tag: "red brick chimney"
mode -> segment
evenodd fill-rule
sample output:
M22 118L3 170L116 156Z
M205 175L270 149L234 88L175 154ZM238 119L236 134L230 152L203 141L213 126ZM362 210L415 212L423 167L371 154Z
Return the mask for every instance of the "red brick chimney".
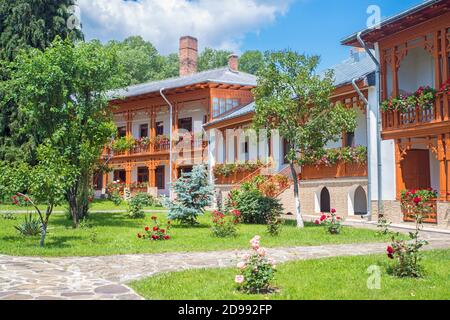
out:
M198 50L198 41L196 38L189 36L185 36L180 38L179 56L180 64L180 68L179 72L180 76L186 76L194 74L197 72Z
M228 65L230 70L236 72L239 70L239 56L236 54L231 54L228 58Z

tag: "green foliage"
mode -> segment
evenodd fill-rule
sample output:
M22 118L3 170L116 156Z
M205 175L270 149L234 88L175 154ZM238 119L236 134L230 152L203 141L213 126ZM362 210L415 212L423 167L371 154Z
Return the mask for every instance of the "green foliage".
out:
M2 82L9 79L11 73L1 64L13 61L20 51L32 48L43 50L49 46L56 36L64 38L69 38L74 41L84 39L81 31L77 29L68 29L67 23L70 13L67 8L74 4L75 0L41 0L37 1L21 0L2 0L0 6L0 101L9 92ZM0 160L16 161L24 160L34 163L37 144L32 134L25 134L22 129L24 121L18 109L17 104L10 100L5 100L0 105Z
M183 172L181 177L173 184L173 190L176 195L176 199L172 201L166 199L164 203L169 210L169 219L179 221L186 224L197 224L196 220L199 215L203 215L206 207L211 205L213 194L213 187L209 184L207 171L204 165L199 165L194 167L191 173L187 173Z
M281 234L282 228L282 221L280 217L276 215L279 213L273 213L269 218L267 222L267 231L269 235L274 236L278 236Z
M198 60L198 71L204 71L222 67L227 66L228 62L228 56L233 52L222 50L216 50L209 48L205 48L203 52L199 55Z
M214 168L214 175L218 177L220 176L227 177L228 177L236 173L243 172L252 172L266 165L259 160L255 162L234 163L216 164Z
M128 201L128 208L127 213L130 218L139 219L145 217L145 214L143 210L144 207L153 206L155 205L155 201L154 197L146 193L139 193L134 196Z
M112 150L118 152L124 152L128 150L129 150L136 145L136 140L132 137L124 137L114 140L111 146Z
M235 279L238 289L246 293L251 294L269 293L273 291L271 283L274 278L276 270L275 260L266 257L266 250L260 247L260 236L255 236L250 242L253 250L251 254L246 254L237 266L238 270L238 274Z
M323 165L330 166L334 165L340 161L346 163L350 163L365 164L367 161L367 147L361 146L355 147L347 147L331 149L324 149L318 152L313 155L306 156L302 156L301 159L302 164L307 165Z
M356 110L346 108L340 104L332 106L329 99L334 89L333 84L333 71L328 71L321 75L315 73L319 63L319 57L302 55L289 50L274 52L267 52L264 57L264 66L258 70L258 84L254 91L256 105L254 121L256 129L278 130L280 136L286 140L288 148L286 159L289 163L292 171L295 172L295 164L302 165L302 159L299 155L308 158L315 158L321 155L328 142L338 140L344 131L353 132L356 127ZM294 186L294 197L297 203L296 210L298 227L304 226L300 208L298 179L297 174L293 174Z
M30 214L24 217L24 221L20 224L14 227L22 236L35 236L40 235L42 231L42 227L41 223L39 219L32 216L34 215Z
M11 78L7 85L10 99L16 102L25 123L22 129L25 134L32 134L37 145L45 143L51 151L64 159L68 166L77 168L77 173L72 185L68 186L65 190L75 227L80 219L87 215L88 207L88 199L91 194L90 186L92 174L96 169L103 147L116 130L109 104L110 97L109 90L122 84L122 71L115 50L105 49L99 42L79 43L75 45L68 40L56 39L49 48L42 52L36 49L21 53L14 63L10 64Z
M212 215L212 232L214 236L220 238L233 237L237 237L237 224L240 222L241 214L238 210L233 210L225 214L216 210Z
M280 200L275 198L264 196L260 190L258 190L256 186L250 183L246 184L243 184L240 189L231 191L228 199L227 200L226 207L230 209L232 208L238 210L242 215L242 220L244 223L255 224L266 224L273 221L282 214L283 210Z
M178 57L173 55L165 57L159 54L155 47L150 42L146 41L140 36L131 36L121 42L117 41L110 41L105 48L117 50L118 61L125 71L125 85L133 85L155 80L160 80L178 75Z
M240 70L247 73L256 75L259 70L263 67L264 63L264 56L262 52L255 50L251 50L253 51L247 51L240 57L239 62L239 70Z

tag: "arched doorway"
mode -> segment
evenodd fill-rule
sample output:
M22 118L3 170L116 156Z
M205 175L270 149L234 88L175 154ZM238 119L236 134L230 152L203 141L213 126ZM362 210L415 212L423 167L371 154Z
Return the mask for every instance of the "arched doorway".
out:
M320 211L325 213L329 213L331 211L330 196L329 190L325 187L324 187L321 192L320 197Z
M355 190L354 199L354 214L357 215L366 215L367 213L367 196L365 190L360 186Z

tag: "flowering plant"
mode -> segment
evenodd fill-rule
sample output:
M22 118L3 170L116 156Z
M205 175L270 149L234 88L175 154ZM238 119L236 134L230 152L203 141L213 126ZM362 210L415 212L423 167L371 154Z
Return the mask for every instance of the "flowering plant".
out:
M407 95L402 95L383 101L381 105L381 110L385 112L390 111L398 111L402 113L406 112L409 108L413 108L417 107L423 110L428 110L432 109L435 101L437 97L438 91L428 86L425 87L421 86L413 94ZM445 85L444 88L445 91Z
M224 214L224 213L217 211L214 212L212 218L213 227L212 228L213 235L217 237L233 237L237 235L237 225L240 221L241 217L241 214L239 210L231 210L228 214Z
M356 147L348 147L329 149L325 149L321 154L309 155L302 155L301 160L302 164L306 165L327 166L332 166L341 161L347 163L354 163L363 164L367 162L367 148L363 146L358 146Z
M331 214L329 215L322 213L320 218L316 220L315 219L315 224L318 225L323 225L325 226L327 231L331 234L340 234L342 228L342 224L343 218L337 215L336 216L336 211L335 209L331 209Z
M124 196L125 184L118 180L113 182L107 186L107 193L110 200L117 206L119 206L122 202Z
M150 145L151 141L152 140L148 137L142 137L138 139L135 139L135 144L138 145L145 147L149 145Z
M161 227L156 216L152 216L153 226L152 228L148 226L144 227L145 233L138 233L137 236L140 239L147 239L153 241L162 241L171 239L170 235L168 234L170 229L171 229L171 221L167 221L166 227L164 228Z
M276 270L276 263L273 259L266 257L266 250L260 246L260 236L255 236L250 242L252 250L251 254L245 254L237 265L238 271L239 274L235 276L235 281L239 289L247 293L255 294L271 292L273 289L270 284L274 278Z
M439 91L439 93L444 94L450 94L450 79L447 80L447 81L443 83Z
M420 212L427 212L428 209L421 200L416 197L413 204L416 206L415 212L419 212L415 216L416 227L414 232L409 233L410 240L408 241L401 239L397 239L399 234L394 234L392 237L392 244L387 247L387 255L389 259L397 259L396 264L388 268L388 272L398 277L421 277L423 274L423 269L420 263L421 258L420 249L429 243L427 241L420 239L419 234L423 226L423 214Z

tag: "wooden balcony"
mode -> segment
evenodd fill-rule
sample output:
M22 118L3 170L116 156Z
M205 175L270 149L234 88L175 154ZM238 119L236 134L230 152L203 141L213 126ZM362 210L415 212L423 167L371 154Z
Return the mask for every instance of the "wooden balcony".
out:
M367 164L349 163L339 162L334 165L330 166L320 165L321 166L312 165L302 166L301 178L302 180L325 179L339 178L352 177L367 177L368 173Z
M439 95L435 102L433 108L425 110L421 110L419 107L413 106L409 108L406 112L392 111L382 112L382 124L383 130L382 134L384 139L388 139L404 137L410 137L424 135L430 132L440 133L446 131L445 128L448 132L448 127L450 120L450 102L449 95Z
M423 223L437 224L437 200L435 199L436 200L431 200L423 204L428 209L426 213L424 214L423 215ZM406 222L415 222L416 218L415 217L417 213L410 209L415 207L413 206L408 206L402 205L402 211L404 219L402 219Z

